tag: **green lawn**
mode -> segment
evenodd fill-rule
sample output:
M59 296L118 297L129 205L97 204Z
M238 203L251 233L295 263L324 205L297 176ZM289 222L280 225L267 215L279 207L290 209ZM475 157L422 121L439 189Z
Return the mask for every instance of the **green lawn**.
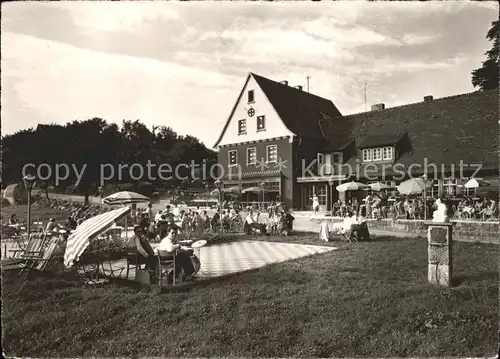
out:
M63 224L64 222L71 213L67 211L63 210L56 209L48 207L37 206L33 205L31 209L32 209L32 222L38 221L42 221L46 224L48 220L52 217L59 223ZM17 206L7 206L2 208L2 218L4 223L6 223L10 217L12 213L15 213L18 219L24 222L28 221L27 220L27 205L21 205Z
M252 272L193 288L189 291L162 294L117 283L101 288L82 288L76 285L70 273L35 276L23 284L15 275L3 273L4 301L4 350L6 355L47 357L106 356L179 356L204 357L239 356L300 357L357 356L387 357L462 356L492 356L497 351L498 307L498 246L470 243L455 243L454 256L456 287L451 290L428 285L426 281L427 257L425 240L379 238L374 242L353 244L332 243L340 249L325 254L270 266ZM318 243L317 235L300 235L285 240L301 243Z

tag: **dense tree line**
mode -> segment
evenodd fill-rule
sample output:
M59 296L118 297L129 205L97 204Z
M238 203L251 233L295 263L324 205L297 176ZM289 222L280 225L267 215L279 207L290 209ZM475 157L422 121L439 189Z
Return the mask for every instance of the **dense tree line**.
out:
M499 68L500 64L499 57L499 51L500 21L496 19L493 23L487 34L487 39L492 42L492 48L485 53L486 57L487 57L480 68L476 69L472 72L472 83L474 87L477 87L482 90L487 90L499 88Z
M181 166L180 177L190 177L184 180L174 177L169 180L162 180L158 175L158 166L166 163L173 168L180 164L199 163L205 162L212 163L216 162L216 153L208 148L195 137L179 135L169 127L154 127L152 131L139 121L123 121L121 128L115 123L109 124L101 118L95 118L85 121L68 123L64 126L58 125L40 125L35 129L24 130L2 138L3 186L21 181L23 165L33 164L39 169L45 178L49 167L53 175L46 181L38 181L38 186L55 186L62 191L77 183L78 175L73 169L80 171L85 166L81 180L75 188L75 192L87 196L96 192L100 184L102 165L107 164L108 168L113 167L115 174L107 183L127 183L145 181L160 189L177 188L183 183L192 181L192 170ZM70 168L67 178L55 183L55 171L58 164L67 164ZM152 170L153 178L146 172L139 180L140 172L137 167L147 168L148 161ZM130 172L126 165L136 164L136 171ZM60 167L60 179L66 176L64 169ZM121 163L123 169L119 177L117 169ZM194 177L199 177L198 171ZM108 170L107 175L112 175ZM163 177L169 176L168 172ZM43 168L38 166L45 164Z

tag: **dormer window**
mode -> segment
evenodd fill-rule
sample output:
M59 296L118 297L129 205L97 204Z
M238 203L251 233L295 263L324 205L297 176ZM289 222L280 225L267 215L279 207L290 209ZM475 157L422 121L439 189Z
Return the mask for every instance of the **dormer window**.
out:
M248 103L253 103L254 101L254 90L249 90L248 93Z
M367 149L363 149L362 152L362 156L363 162L385 161L389 161L393 160L394 155L393 147L389 147L387 146L385 147L380 147Z
M393 148L391 147L384 147L383 150L383 160L392 160L393 158Z
M363 149L362 153L363 157L363 161L366 162L372 161L372 157L373 149Z
M239 135L244 134L246 134L247 130L246 125L246 119L242 119L238 121L238 133Z
M258 116L257 119L257 131L264 131L265 129L265 116Z

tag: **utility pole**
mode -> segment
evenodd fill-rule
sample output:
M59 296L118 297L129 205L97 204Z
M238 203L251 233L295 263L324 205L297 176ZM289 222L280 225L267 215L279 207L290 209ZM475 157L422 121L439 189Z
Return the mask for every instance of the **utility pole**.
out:
M367 82L365 79L364 90L364 97L365 113L367 110Z
M311 77L309 76L306 77L307 81L307 91L309 94L309 81Z

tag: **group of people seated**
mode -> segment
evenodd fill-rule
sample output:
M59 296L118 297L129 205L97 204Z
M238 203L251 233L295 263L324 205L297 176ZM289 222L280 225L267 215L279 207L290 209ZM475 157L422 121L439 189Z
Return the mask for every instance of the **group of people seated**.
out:
M483 199L479 198L476 202L472 197L466 197L461 200L458 204L456 208L456 217L460 218L469 219L488 220L486 219L498 217L498 204L496 200L492 200L487 196Z
M33 236L38 236L59 234L63 231L63 237L67 238L71 232L75 230L88 217L84 216L80 216L80 212L77 211L68 216L64 223L58 223L54 218L50 218L45 227L43 225L40 221L37 227L33 228ZM15 228L19 230L23 224L17 217L14 212L9 218L8 225Z
M268 235L266 234L274 233L283 235L287 235L292 231L294 218L288 209L281 202L268 207L268 220L267 224L262 222L260 219L260 212L254 208L247 208L248 212L244 224L244 232L249 234L255 231L261 234Z
M147 209L139 214L137 218L136 224L142 228L150 239L159 237L163 238L169 233L172 228L186 233L201 232L216 232L222 228L224 230L229 230L235 222L243 224L238 211L234 209L224 210L218 209L211 218L206 210L180 209L167 205L165 209L159 211L153 216L152 206L150 203Z
M158 275L158 255L164 251L175 256L175 274L183 276L182 280L189 280L196 272L194 263L199 262L199 258L195 257L193 249L184 249L178 242L178 228L172 227L169 232L161 241L155 251L148 240L146 231L139 225L134 226L134 236L129 242L129 252L137 256L137 264L144 264L149 272L154 281Z

